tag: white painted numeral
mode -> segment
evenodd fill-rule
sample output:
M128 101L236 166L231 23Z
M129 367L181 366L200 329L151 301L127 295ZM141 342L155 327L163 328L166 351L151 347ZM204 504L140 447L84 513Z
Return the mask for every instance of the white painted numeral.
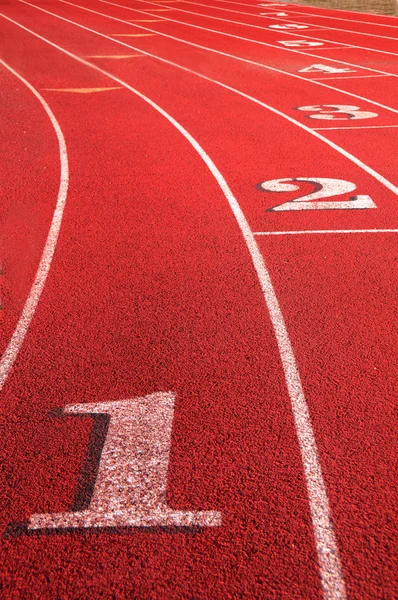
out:
M325 44L322 42L318 42L306 40L286 40L284 41L280 41L276 42L279 43L287 47L309 47L322 46Z
M356 72L358 71L345 68L337 68L326 65L319 64L315 64L308 67L299 70L298 72L307 73L319 73L334 74L350 72Z
M314 188L313 192L284 203L267 210L272 211L289 211L343 209L349 210L354 209L368 209L377 207L370 197L366 195L358 195L351 198L347 201L318 201L321 199L334 197L350 193L356 189L356 184L342 180L326 178L286 178L267 181L263 182L256 187L262 191L269 192L289 192L298 190L301 188L293 182L303 182L312 184Z
M290 24L278 24L274 25L270 25L269 28L274 29L282 30L299 29L305 29L309 27L308 25Z
M92 496L87 508L78 512L68 512L48 514L36 514L31 517L28 526L30 530L42 529L102 527L178 527L197 526L201 527L221 525L221 513L213 511L194 512L175 510L168 507L166 501L166 495L168 468L175 394L171 393L155 393L145 397L113 402L74 405L66 407L65 414L109 415L110 419Z
M353 120L374 118L378 116L377 113L365 111L361 111L359 107L347 105L316 105L312 106L297 107L297 110L314 113L306 116L313 119L334 120Z

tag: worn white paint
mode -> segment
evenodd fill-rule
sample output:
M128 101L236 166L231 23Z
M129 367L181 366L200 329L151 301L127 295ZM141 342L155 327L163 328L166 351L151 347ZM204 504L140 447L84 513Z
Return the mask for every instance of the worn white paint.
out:
M290 24L276 24L267 26L271 29L283 30L298 29L308 29L308 25Z
M372 199L366 195L359 195L344 201L320 201L320 199L329 198L348 194L357 189L354 183L342 180L327 178L301 177L297 178L289 178L266 181L260 184L261 189L266 192L275 192L280 193L300 190L300 186L294 182L300 182L312 184L316 189L312 192L274 207L269 210L276 211L288 211L321 210L368 209L377 208Z
M327 104L323 105L318 105L297 107L297 110L305 112L313 113L306 116L311 119L334 120L354 120L374 118L378 116L378 114L373 112L361 110L359 106L345 105L336 105Z
M65 140L60 126L54 114L48 104L37 90L23 77L4 61L0 59L0 64L7 69L29 89L39 101L50 120L58 141L60 166L60 181L57 199L50 227L35 277L16 327L5 351L0 360L0 390L2 389L15 362L35 313L46 282L53 258L58 239L66 201L69 182L68 156Z
M352 69L342 68L338 68L327 65L319 64L314 64L307 67L298 70L298 72L307 73L323 73L334 74L338 73L357 72Z
M66 415L86 414L88 415L103 414L111 416L106 438L100 460L99 468L91 500L88 508L82 511L32 515L29 522L28 529L107 527L186 527L190 526L209 527L221 525L221 513L214 511L184 511L171 509L167 504L166 496L175 394L159 392L143 397L120 401L73 405L65 408Z
M244 63L261 67L271 71L286 75L316 85L339 92L343 94L363 101L385 109L391 112L398 114L398 110L391 107L363 97L351 92L340 90L330 85L275 68L268 65L247 59L211 48L194 43L187 40L137 25L141 29L153 32L161 36L195 47L223 56L237 60ZM100 15L111 20L127 24L130 22L85 7L65 0L59 0L60 2L74 6L91 13ZM246 41L253 41L248 38L243 38L239 36L228 34L211 29L181 22L174 19L164 18L168 21L176 23L181 23L185 25L209 32L220 33L220 34ZM124 8L138 12L143 12L106 0L99 0L100 2ZM78 24L53 13L49 13L56 17L71 23L78 27L85 28ZM148 56L152 56L169 64L183 68L170 61L164 60L157 56L146 53ZM97 31L86 28L85 29L108 39L113 39ZM19 0L24 3L29 5L25 0ZM29 4L35 8L39 7ZM273 48L278 47L273 44ZM268 43L263 45L270 46ZM263 42L255 42L260 44ZM131 45L127 47L133 48ZM298 52L293 50L290 51Z

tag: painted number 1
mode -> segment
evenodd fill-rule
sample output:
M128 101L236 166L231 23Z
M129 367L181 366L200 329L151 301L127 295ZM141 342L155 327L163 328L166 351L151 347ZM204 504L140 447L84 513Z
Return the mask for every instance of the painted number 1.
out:
M324 199L347 194L356 190L356 184L342 180L326 178L300 178L289 178L272 180L263 182L257 185L257 189L264 192L275 192L280 193L300 190L300 182L314 185L311 193L300 196L292 200L269 209L269 211L291 211L341 209L351 210L352 209L363 209L378 208L373 201L368 195L357 195L347 200L333 201Z
M121 401L67 406L64 412L68 415L104 415L108 417L109 424L99 464L98 473L89 505L84 510L49 514L35 514L29 519L28 530L116 527L208 527L221 525L221 513L214 511L201 511L195 512L175 510L167 506L166 496L168 468L175 395L171 393L155 393L144 397Z

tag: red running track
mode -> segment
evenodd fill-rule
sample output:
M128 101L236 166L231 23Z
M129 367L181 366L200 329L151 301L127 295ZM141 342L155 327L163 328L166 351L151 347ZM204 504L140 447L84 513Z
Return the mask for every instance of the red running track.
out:
M398 19L327 11L306 6L224 2L170 2L77 0L71 2L9 2L1 6L2 221L1 258L1 385L2 443L1 506L2 547L1 590L4 598L173 598L396 599L396 450L398 170L395 155L398 132Z

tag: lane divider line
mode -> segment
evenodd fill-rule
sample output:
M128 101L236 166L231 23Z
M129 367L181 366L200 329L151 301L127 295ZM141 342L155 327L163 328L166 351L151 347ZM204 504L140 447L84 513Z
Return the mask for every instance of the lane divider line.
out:
M69 170L67 149L65 139L60 126L54 114L48 104L41 95L31 84L4 61L0 58L0 64L22 82L34 95L42 105L51 122L57 138L59 149L60 171L60 184L56 204L46 241L35 277L18 322L9 343L0 360L0 391L2 390L10 372L17 358L39 303L49 273L56 247L62 222L69 184Z
M201 13L185 10L177 7L173 10L190 14L197 16L202 16L214 20L219 20L225 22L232 23L248 27L260 29L264 32L265 31L271 31L266 27L260 26L247 23L234 21ZM350 45L351 49L352 48L367 50L390 55L398 56L398 54L382 50L354 45ZM338 42L331 42L328 40L308 36L308 39L322 41L325 43L340 43ZM152 5L157 6L157 3L146 0L138 0L138 2ZM195 4L209 8L207 5L196 3ZM289 35L303 35L301 34L297 34L289 33ZM97 0L101 2L105 2L105 0ZM287 31L283 32L283 33L287 34ZM250 14L248 13L240 13L243 14ZM252 16L259 16L257 15L249 15ZM137 10L135 9L131 8L131 10ZM235 11L228 11L231 12L237 12ZM268 18L266 17L259 17L262 18ZM282 18L281 21L284 22Z
M340 234L363 233L398 233L398 229L359 229L357 230L311 230L289 231L280 231L258 232L253 232L253 235L258 236L267 236L290 235L313 234Z
M223 56L237 60L241 62L261 67L268 70L292 77L301 81L309 82L347 95L387 110L394 113L398 114L398 110L375 101L358 95L354 93L331 86L325 83L320 82L275 68L268 65L247 59L211 48L180 38L139 25L133 25L138 28L147 31L155 32L157 35L177 41L190 46L195 47ZM85 11L90 12L121 23L131 25L129 22L82 6L65 0L59 0L59 2L67 4ZM21 2L44 12L73 24L79 26L76 22L67 19L39 7L24 0L18 0ZM118 6L122 6L106 0L98 0L101 2ZM100 35L105 35L93 30L80 26L87 30ZM197 28L210 32L214 31L201 27ZM237 36L232 36L243 40ZM169 62L175 66L177 64ZM106 38L114 40L114 38ZM135 49L129 45L128 47Z
M294 24L305 25L308 27L316 27L318 25L302 21L295 21L285 17L281 18L274 15L269 15L269 13L262 13L258 14L228 9L222 7L210 6L202 3L186 1L185 4L192 4L196 6L201 6L212 9L224 11L256 18L264 18L284 23L290 23ZM398 41L397 38L364 32L359 32L355 30L349 30L327 26L320 26L318 27L330 31L336 31L351 34L368 35L366 36L396 41ZM154 2L147 2L147 0L140 0L138 1L154 4ZM177 8L174 10L182 10Z
M167 17L163 17L164 20L181 24L185 26L203 30L246 41L286 52L292 52L304 56L319 59L319 55L310 53L303 50L298 50L291 47L281 46L249 38L243 37L217 30L205 28L200 26ZM369 67L346 62L342 60L335 59L328 57L321 57L330 62L340 64L378 73L389 75L394 77L398 77L398 74L390 73ZM129 6L119 4L105 0L98 0L99 2L115 6L143 14L149 14L149 13L132 8ZM212 19L230 23L239 24L239 22L231 21L216 17L211 17ZM199 13L195 13L191 11L183 11L179 8L180 12L185 12L193 15L206 16ZM254 25L246 25L254 28L263 30L266 28ZM144 0L139 0L143 2Z
M391 52L375 48L371 48L367 47L359 46L355 44L346 45L353 49L357 49L374 52L381 54L391 55L394 56L398 56L398 53ZM344 44L344 42L334 42L330 40L316 37L310 35L305 37L309 40L324 42L322 43L326 44ZM299 36L302 37L302 34L292 33L293 32L284 31L282 34L295 37Z
M242 210L224 178L211 159L199 144L180 123L149 98L119 78L82 58L77 56L1 13L0 16L4 18L68 56L110 78L130 91L146 102L167 119L185 138L197 152L214 177L228 202L238 224L245 241L258 277L277 341L293 415L303 464L315 541L318 557L320 574L325 600L346 600L346 595L344 577L342 571L337 543L330 511L329 501L320 463L309 411L302 386L301 380L293 349L279 303L268 270L250 227Z
M30 3L25 0L18 0L21 2L61 20L69 23L81 29L85 30L98 36L137 51L141 52L145 55L197 76L203 79L239 95L257 104L292 123L322 141L352 162L373 177L388 189L398 196L398 187L392 183L383 176L367 165L355 156L313 129L275 108L239 90L203 74L176 63L135 47L102 33L87 27L35 5ZM75 6L75 5L65 0L58 0L61 2ZM398 113L398 110L388 108L391 112ZM13 22L10 18L0 13L0 15ZM27 30L35 35L41 37L30 30ZM245 59L240 59L246 62L252 62ZM90 12L97 13L88 9L84 9ZM53 43L43 38L46 42ZM378 104L370 100L370 103ZM22 26L15 21L16 25ZM115 20L120 20L108 17Z
M391 28L398 29L398 25L393 25L373 22L361 21L363 20L357 21L356 15L359 13L352 12L352 19L333 16L333 20L346 21L354 25L361 24ZM301 10L297 11L291 10L307 6L306 5L289 4L289 6L286 10L295 15L300 16L307 16L319 18L325 18L330 20L330 15L324 15L320 13L307 13ZM253 8L252 4L238 2L234 2L231 0L215 0L218 2L247 6ZM394 18L392 15L384 15L376 14L373 16L377 17ZM277 7L268 7L273 12L277 11ZM323 10L328 10L319 6L316 8ZM168 0L157 0L157 2L164 2ZM340 13L345 12L351 12L347 11L339 10ZM191 4L196 4L196 2L188 2ZM172 1L183 1L181 0L169 0Z

